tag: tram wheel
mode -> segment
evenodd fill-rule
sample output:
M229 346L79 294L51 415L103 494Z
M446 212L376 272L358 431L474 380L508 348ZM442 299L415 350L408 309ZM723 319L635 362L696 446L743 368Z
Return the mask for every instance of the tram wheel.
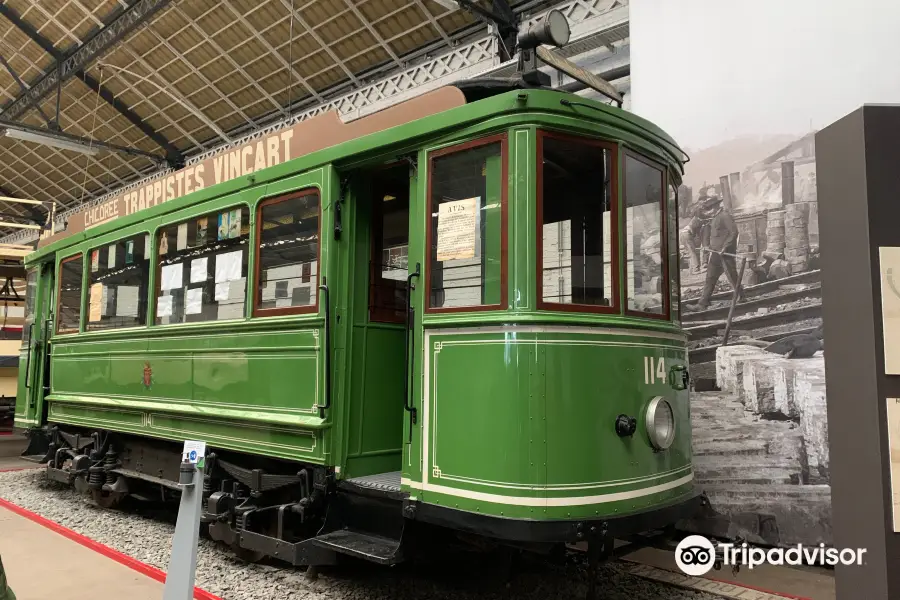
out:
M91 489L91 496L95 504L104 509L115 509L127 495L123 492L113 492Z

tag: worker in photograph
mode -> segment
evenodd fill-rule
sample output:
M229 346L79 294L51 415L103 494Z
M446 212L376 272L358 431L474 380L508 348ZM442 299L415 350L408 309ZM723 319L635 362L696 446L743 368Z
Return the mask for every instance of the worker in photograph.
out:
M6 575L3 566L2 561L2 557L0 557L0 600L16 600L15 594L12 591L8 585Z
M705 250L709 243L709 232L710 216L705 206L706 196L701 196L695 204L690 207L690 219L680 233L680 241L688 254L691 274L699 274L707 264L709 252Z
M683 247L689 258L690 273L695 274L700 274L700 261L701 231L703 223L700 217L699 210L700 206L699 203L694 205L690 208L689 219L688 223L683 227L680 233L680 240Z
M704 287L698 306L701 311L708 307L717 282L724 271L733 289L738 289L739 284L735 258L737 247L738 230L732 214L722 204L722 198L717 194L712 193L708 196L703 206L710 219L709 260ZM738 300L743 299L739 293Z

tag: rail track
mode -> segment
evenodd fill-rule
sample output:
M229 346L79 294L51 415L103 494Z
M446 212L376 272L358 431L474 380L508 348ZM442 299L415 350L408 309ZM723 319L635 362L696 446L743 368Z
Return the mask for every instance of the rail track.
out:
M749 316L745 314L735 318L732 324L733 331L741 330L746 331L776 325L785 324L795 321L814 318L822 318L822 305L819 301L808 305L780 311L774 311L759 315ZM690 339L697 340L721 335L719 331L724 331L724 321L715 321L715 322L684 328ZM773 304L780 304L784 301L778 296L778 302Z
M720 344L701 347L689 350L689 364L696 364L714 361L717 349L722 345ZM782 332L757 337L753 338L765 342L774 342L788 335L801 334L807 334L815 331L818 327L809 327L795 330L788 333Z

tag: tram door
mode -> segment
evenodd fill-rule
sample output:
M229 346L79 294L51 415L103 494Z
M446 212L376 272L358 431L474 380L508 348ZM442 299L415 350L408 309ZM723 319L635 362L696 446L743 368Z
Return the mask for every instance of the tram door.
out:
M405 162L385 165L358 173L352 178L356 203L356 228L354 316L352 361L355 381L350 383L359 390L352 397L362 405L351 410L351 433L348 450L348 471L352 474L399 473L402 464L405 396L406 318L410 195L410 166Z
M23 328L23 339L20 353L19 374L15 420L18 426L27 427L40 425L45 415L44 396L49 392L49 340L53 330L53 309L56 290L53 261L47 261L29 270L27 274L25 317Z

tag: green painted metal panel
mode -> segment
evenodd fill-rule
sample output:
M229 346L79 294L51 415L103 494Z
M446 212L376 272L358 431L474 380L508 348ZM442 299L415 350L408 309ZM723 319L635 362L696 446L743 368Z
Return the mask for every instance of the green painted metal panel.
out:
M536 518L576 518L629 513L691 492L690 418L686 392L674 389L668 374L673 367L685 364L684 342L664 336L632 334L598 328L546 327L443 329L426 332L427 367L424 424L427 432L423 452L427 458L424 485L412 483L412 489L421 487L423 500L497 515ZM668 398L676 414L676 440L670 449L657 453L650 444L643 418L649 403L655 395ZM638 418L638 430L633 438L620 438L615 432L615 419L620 413ZM645 374L645 361L650 357L666 366Z

